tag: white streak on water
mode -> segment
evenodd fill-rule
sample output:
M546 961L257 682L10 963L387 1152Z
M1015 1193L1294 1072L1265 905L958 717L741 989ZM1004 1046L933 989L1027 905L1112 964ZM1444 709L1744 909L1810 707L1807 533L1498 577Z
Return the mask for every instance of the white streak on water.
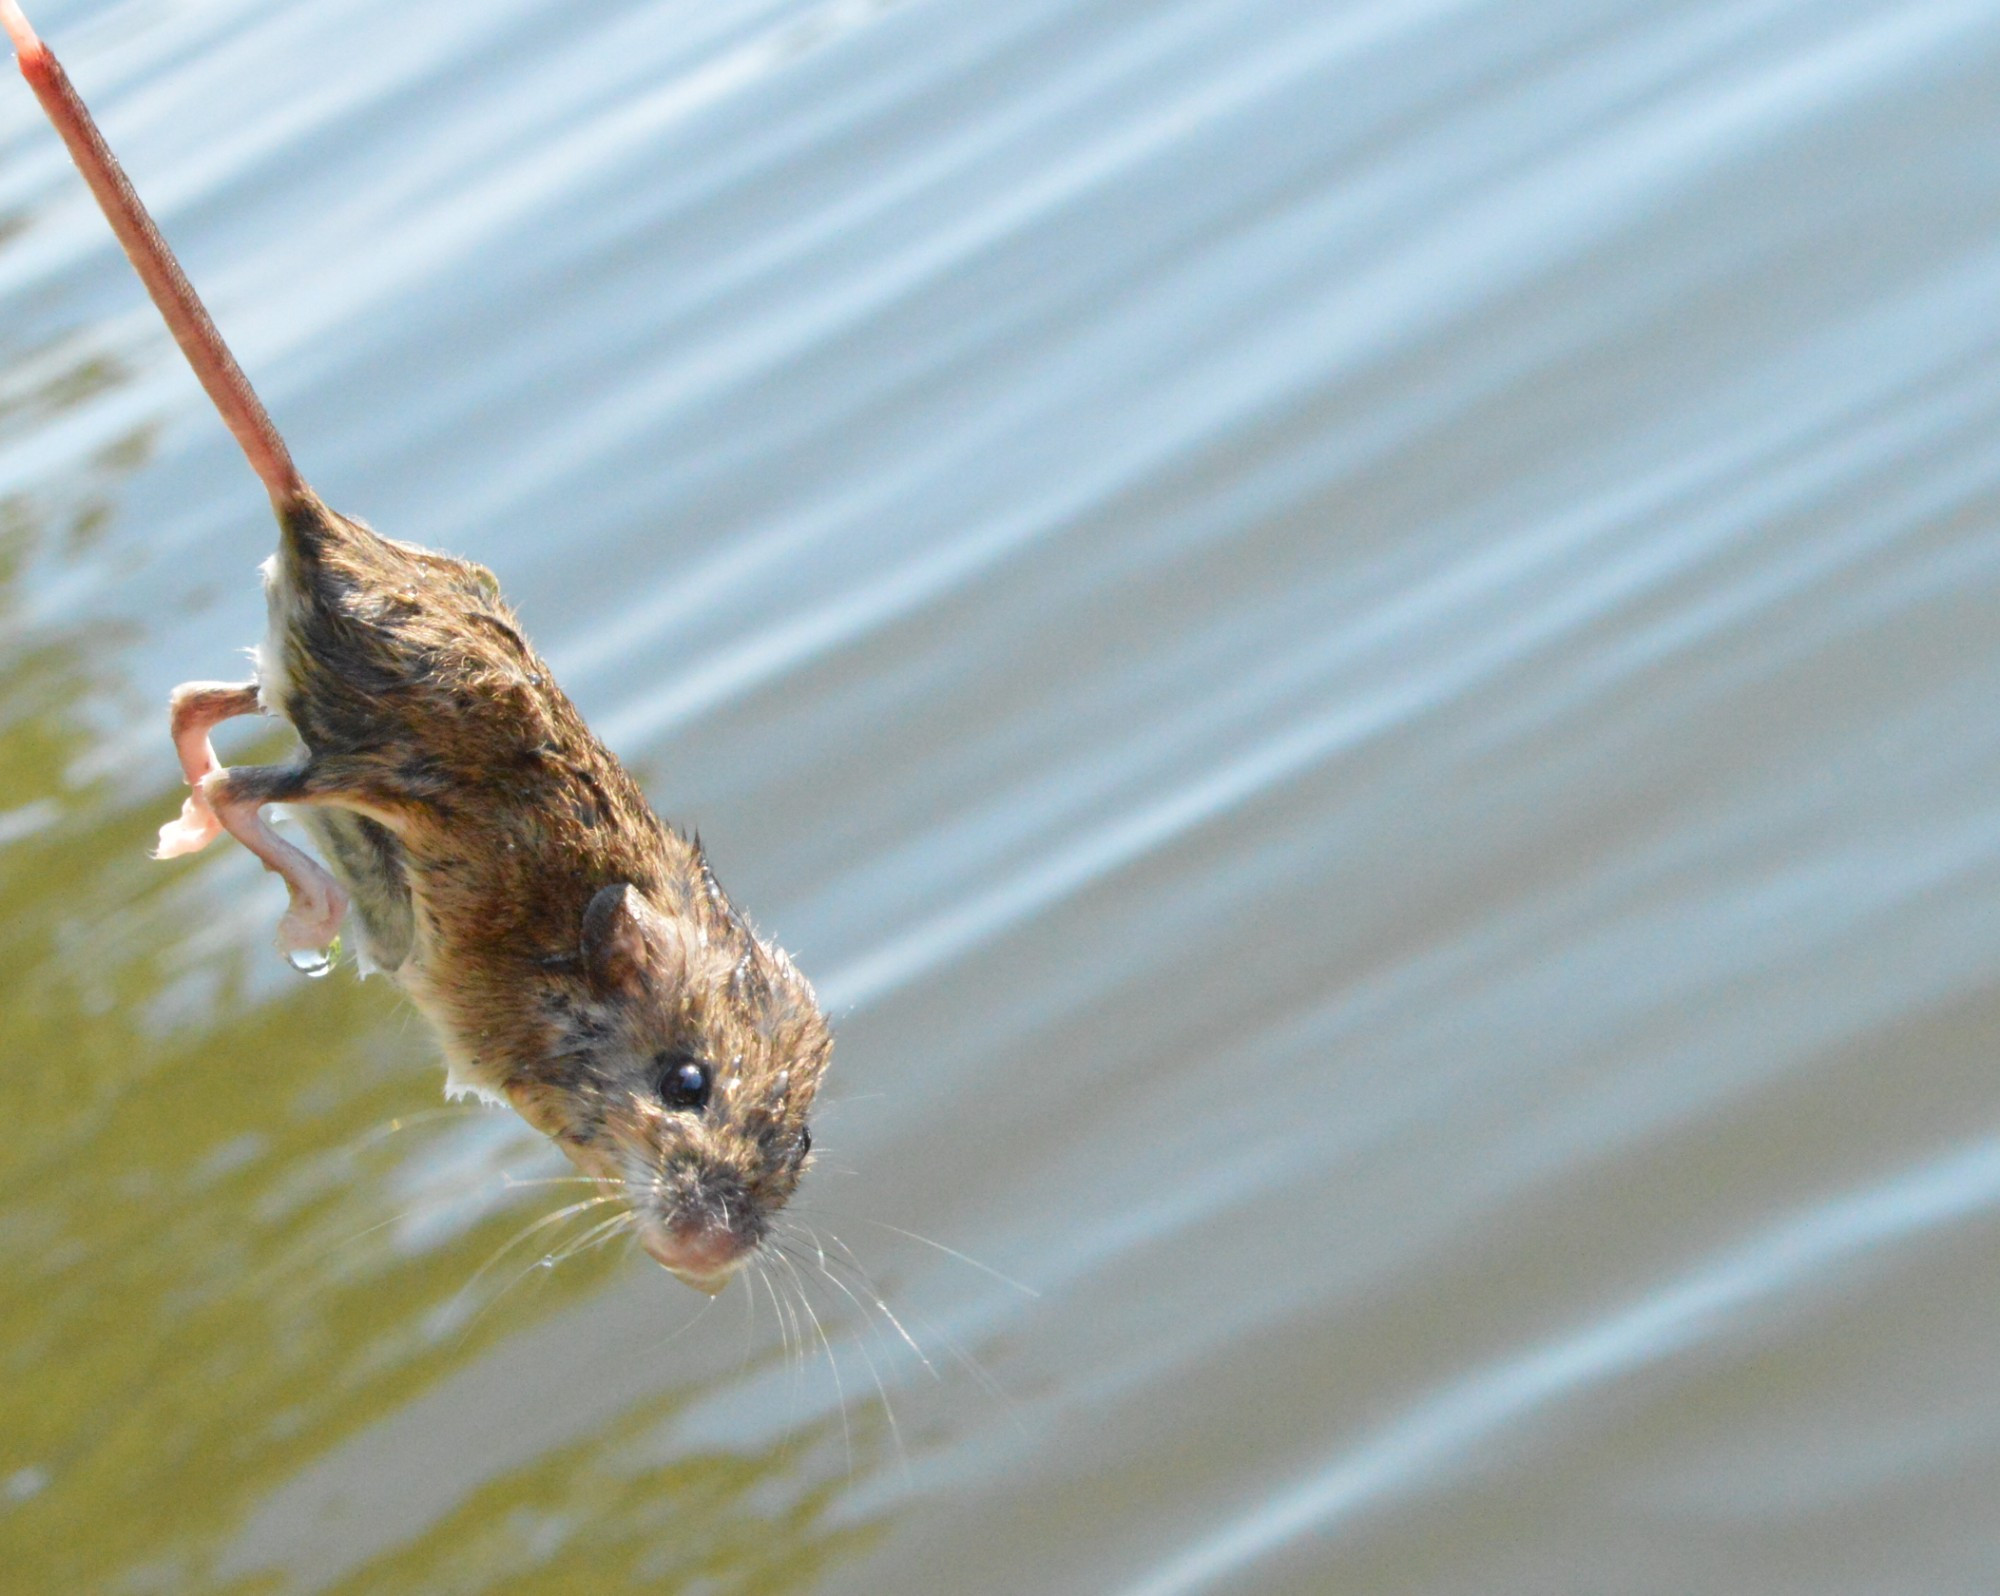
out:
M1371 1506L1419 1482L1433 1486L1478 1443L1546 1407L1691 1348L1736 1316L1813 1283L1834 1267L1854 1262L1875 1248L2000 1205L2000 1140L1987 1139L1931 1165L1851 1196L1819 1205L1611 1317L1450 1386L1393 1423L1333 1454L1293 1489L1275 1495L1182 1552L1120 1596L1180 1596L1227 1587L1255 1562L1315 1534L1326 1534Z
M1352 659L1403 635L1454 640L1426 671L1385 680L1371 691L1332 695L1328 709L1300 714L1285 730L1067 837L1051 836L1036 858L985 891L972 892L829 974L820 984L829 1002L844 1010L873 1003L1010 929L1079 889L1352 747L1493 680L1496 673L1671 576L1736 544L1744 528L1799 488L1776 462L1803 448L1808 458L1789 469L1824 486L1894 459L1921 443L1930 407L1919 403L1914 417L1882 417L1883 392L1903 388L1938 357L1934 344L1907 337L1906 309L1848 328L1836 342L1848 358L1827 364L1867 378L1711 445L1706 451L1610 491L1534 532L1504 540L1378 608L1366 623L1306 652L1321 671L1326 655ZM1689 527L1670 546L1628 536L1634 527L1730 485L1748 472L1747 502ZM1773 602L1780 571L1792 587L1821 575L1827 563L1857 557L1881 535L1871 526L1847 548L1829 540L1800 562L1769 573L1760 601ZM1920 312L1927 318L1991 281L1983 260L1978 269L1932 285ZM1530 578L1568 575L1531 602L1522 593ZM1884 369L1892 338L1919 369ZM1878 350L1881 361L1854 360L1857 349ZM1595 570L1581 563L1591 553L1602 559ZM1256 683L1262 697L1281 684Z

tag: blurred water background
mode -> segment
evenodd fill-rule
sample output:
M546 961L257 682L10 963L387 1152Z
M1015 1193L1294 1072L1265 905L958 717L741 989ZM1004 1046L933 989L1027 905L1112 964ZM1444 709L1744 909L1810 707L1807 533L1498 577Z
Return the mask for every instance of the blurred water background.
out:
M23 86L0 95L0 1585L25 1593L1188 1592L1989 1592L2000 1587L2000 937L2000 4L1908 0L42 0L33 6L327 499L385 529L492 565L580 704L832 1002L840 1039L802 1209L828 1250L711 1305L621 1249L562 1260L552 1155L505 1114L443 1108L432 1042L381 982L298 980L269 948L282 891L237 850L156 866L144 848L179 800L162 707L176 681L239 673L270 517ZM285 746L255 725L225 735L233 758Z

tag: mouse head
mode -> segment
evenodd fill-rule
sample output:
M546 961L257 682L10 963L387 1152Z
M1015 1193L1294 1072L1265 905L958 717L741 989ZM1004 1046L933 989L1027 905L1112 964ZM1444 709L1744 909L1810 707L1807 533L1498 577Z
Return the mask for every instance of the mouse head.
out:
M713 1294L764 1240L773 1217L795 1188L811 1150L806 1116L831 1051L831 1036L810 986L781 951L758 940L703 874L705 887L667 913L628 883L604 887L590 902L581 926L581 985L553 1001L550 1067L515 1078L506 1091L521 1115L556 1140L582 1171L615 1186L630 1204L640 1245L681 1279Z

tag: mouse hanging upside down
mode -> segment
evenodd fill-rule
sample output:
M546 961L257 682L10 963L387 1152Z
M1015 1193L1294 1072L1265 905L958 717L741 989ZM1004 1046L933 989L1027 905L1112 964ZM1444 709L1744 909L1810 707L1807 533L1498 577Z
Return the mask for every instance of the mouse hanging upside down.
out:
M485 568L386 538L325 506L311 489L62 70L13 0L0 0L0 14L22 68L199 378L267 489L280 525L279 551L263 566L270 625L250 682L187 684L171 697L171 733L191 791L180 817L161 828L160 857L195 852L226 831L283 879L291 895L278 944L302 968L323 969L342 921L351 915L364 961L397 981L440 1033L451 1089L507 1102L628 1208L639 1243L678 1277L712 1294L754 1253L797 1184L811 1149L806 1117L831 1051L831 1036L810 985L781 950L760 939L720 889L698 846L659 822L635 783L552 680ZM303 746L285 765L218 766L208 735L218 721L252 713L283 717ZM324 856L324 866L277 834L263 812L276 802L296 813Z

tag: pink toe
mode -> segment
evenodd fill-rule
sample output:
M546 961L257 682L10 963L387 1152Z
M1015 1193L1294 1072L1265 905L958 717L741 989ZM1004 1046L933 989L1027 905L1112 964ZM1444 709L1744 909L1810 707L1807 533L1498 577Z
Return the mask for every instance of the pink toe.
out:
M277 932L277 945L285 953L315 951L327 948L335 941L347 907L344 896L336 893L325 902L296 903L281 919Z
M154 855L156 859L167 859L195 852L206 846L223 829L205 804L191 796L184 803L182 815L161 827Z

